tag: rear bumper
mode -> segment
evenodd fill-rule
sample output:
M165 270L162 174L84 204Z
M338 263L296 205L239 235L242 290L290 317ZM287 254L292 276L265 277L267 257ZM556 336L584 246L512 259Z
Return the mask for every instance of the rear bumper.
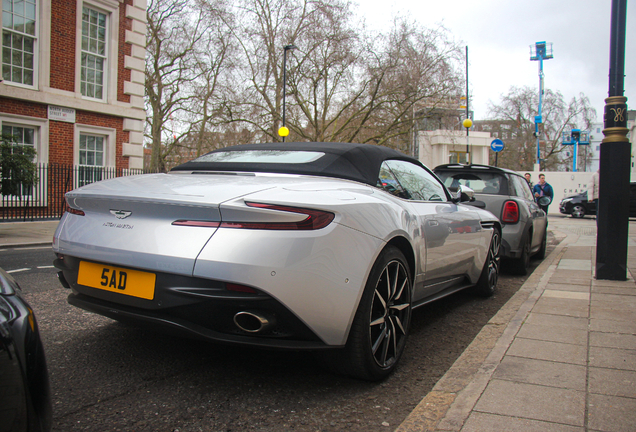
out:
M523 236L524 227L520 222L515 224L509 224L504 226L502 230L502 258L515 259L520 257L522 252L521 243Z
M221 314L227 317L216 317L222 326L214 327L201 321L204 315L195 313L188 318L166 311L152 311L134 308L98 299L77 293L73 293L68 296L68 303L79 308L102 315L121 322L149 328L154 331L162 331L175 336L181 336L215 342L282 349L316 350L330 348L340 348L335 346L328 346L318 339L310 340L291 339L283 337L276 337L275 332L270 333L269 336L256 337L243 332L231 324L232 314ZM196 307L190 309L196 311ZM209 310L205 309L209 316Z
M294 314L273 297L259 290L250 293L227 290L226 282L157 272L153 299L145 299L85 286L78 283L78 274L80 259L65 255L63 260L57 259L54 264L61 270L60 283L71 288L72 292L68 297L69 304L122 322L149 327L176 335L211 341L266 347L296 349L316 349L332 347L326 344ZM253 311L272 318L276 325L257 333L244 331L233 320L238 312Z

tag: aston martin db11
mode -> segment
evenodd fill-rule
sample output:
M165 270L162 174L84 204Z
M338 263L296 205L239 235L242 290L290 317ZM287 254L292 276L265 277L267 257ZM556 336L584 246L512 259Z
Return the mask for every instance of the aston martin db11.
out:
M317 350L339 372L367 380L380 380L394 370L405 348L413 308L467 288L487 297L496 289L500 264L501 224L490 212L462 203L471 200L472 191L463 185L453 197L435 175L419 161L394 150L374 145L331 143L276 143L233 146L216 150L172 169L169 173L121 177L87 185L66 194L68 208L56 231L53 245L61 284L70 289L69 304L118 320L211 341L285 349Z

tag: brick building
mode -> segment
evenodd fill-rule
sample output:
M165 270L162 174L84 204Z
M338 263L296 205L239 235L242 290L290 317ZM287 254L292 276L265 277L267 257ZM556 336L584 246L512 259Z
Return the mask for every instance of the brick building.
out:
M146 11L146 0L3 0L0 21L2 28L2 70L0 86L0 129L16 137L18 144L34 146L37 151L37 162L41 164L59 164L90 168L101 167L117 169L143 168L143 131L145 120L144 102Z

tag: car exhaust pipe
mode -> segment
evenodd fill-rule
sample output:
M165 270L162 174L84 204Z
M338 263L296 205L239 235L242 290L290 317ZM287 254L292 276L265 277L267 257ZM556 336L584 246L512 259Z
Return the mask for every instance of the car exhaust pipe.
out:
M266 313L255 311L240 311L234 315L234 322L237 327L243 331L250 333L262 333L274 327L276 323L276 320L274 316Z

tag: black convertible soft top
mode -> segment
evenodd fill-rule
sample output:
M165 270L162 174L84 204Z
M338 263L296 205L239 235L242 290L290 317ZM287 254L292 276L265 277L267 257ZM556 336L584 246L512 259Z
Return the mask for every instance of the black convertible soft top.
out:
M219 171L280 173L324 176L352 180L376 186L381 165L384 160L402 160L409 161L423 167L421 162L396 150L377 145L345 143L291 142L289 143L270 143L238 145L215 150L201 157L173 168L172 171ZM227 152L247 152L250 151L318 152L324 155L303 163L242 162L222 161L210 161L208 155Z

